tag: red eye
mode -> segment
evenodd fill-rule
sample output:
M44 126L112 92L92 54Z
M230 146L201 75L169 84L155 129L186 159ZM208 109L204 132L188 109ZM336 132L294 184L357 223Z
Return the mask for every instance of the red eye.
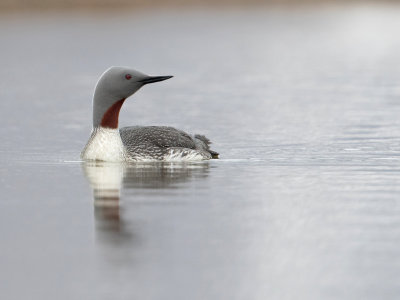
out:
M125 77L128 81L129 80L133 77L129 74L126 74Z

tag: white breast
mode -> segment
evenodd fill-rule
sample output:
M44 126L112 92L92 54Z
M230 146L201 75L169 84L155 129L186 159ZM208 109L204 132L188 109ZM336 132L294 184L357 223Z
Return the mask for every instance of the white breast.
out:
M87 144L83 150L81 154L81 158L85 160L97 160L115 162L126 161L126 154L124 146L121 139L120 134L118 129L114 129L99 127L93 129L90 139Z

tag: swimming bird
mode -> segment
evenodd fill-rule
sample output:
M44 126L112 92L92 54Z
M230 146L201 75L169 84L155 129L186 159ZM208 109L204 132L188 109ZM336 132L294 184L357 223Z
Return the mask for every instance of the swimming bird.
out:
M150 76L128 67L111 67L102 74L96 85L93 100L93 127L91 135L81 154L81 158L85 160L94 160L115 162L126 161L183 161L206 160L213 158L218 158L218 153L209 149L210 141L203 135L191 135L172 127L162 126L137 126L118 128L119 112L125 100L145 85L152 83L166 80L174 76Z

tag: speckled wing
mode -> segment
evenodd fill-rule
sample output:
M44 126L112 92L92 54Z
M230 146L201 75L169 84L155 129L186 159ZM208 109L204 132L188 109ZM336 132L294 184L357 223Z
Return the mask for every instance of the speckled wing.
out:
M135 126L131 127L125 127L120 129L121 138L129 154L133 155L157 157L162 157L169 148L181 148L196 149L196 144L192 137L186 133L172 127L160 126Z

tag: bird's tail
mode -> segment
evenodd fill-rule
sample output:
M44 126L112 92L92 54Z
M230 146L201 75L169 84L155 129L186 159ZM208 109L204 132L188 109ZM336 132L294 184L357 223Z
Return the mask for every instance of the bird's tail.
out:
M207 147L208 148L211 143L211 142L208 138L203 135L195 134L194 137L199 140L203 142Z
M211 150L208 150L212 157L212 159L218 159L219 157L219 153Z
M203 135L195 134L194 137L196 139L203 145L204 150L208 151L211 155L213 159L218 159L219 157L219 153L212 150L211 151L209 145L210 147L211 142L208 138Z

